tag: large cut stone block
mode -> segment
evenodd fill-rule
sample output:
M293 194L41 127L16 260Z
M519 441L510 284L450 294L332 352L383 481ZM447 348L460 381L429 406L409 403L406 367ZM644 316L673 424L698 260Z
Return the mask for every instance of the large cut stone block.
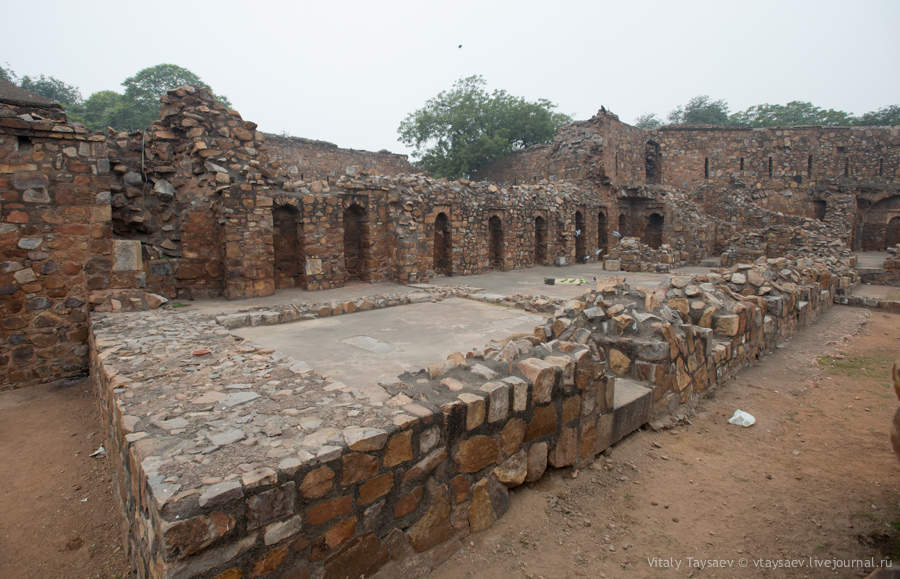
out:
M613 429L611 443L616 443L648 422L652 404L652 390L633 380L620 378L616 380L614 396Z

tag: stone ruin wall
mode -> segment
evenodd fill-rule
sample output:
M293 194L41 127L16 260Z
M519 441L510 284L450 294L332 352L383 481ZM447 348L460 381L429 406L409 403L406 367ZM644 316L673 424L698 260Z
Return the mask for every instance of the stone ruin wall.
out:
M897 129L804 129L751 131L665 130L649 133L622 123L608 113L564 126L553 144L529 149L483 171L499 184L468 181L449 182L403 171L409 166L401 155L340 150L319 142L267 136L201 89L181 87L162 98L161 118L144 132L95 135L51 112L6 106L0 133L3 140L2 225L8 237L3 247L5 295L4 388L59 377L84 367L84 314L90 307L62 296L116 309L131 309L166 298L241 297L269 295L279 287L332 288L353 280L425 282L436 272L458 275L606 257L615 243L614 230L642 239L655 251L664 243L673 263L695 263L707 256L728 253L734 261L777 255L805 239L814 245L830 235L847 241L866 228L860 206L883 221L900 213L895 181ZM766 179L753 181L747 173L761 157L745 156L744 182L724 172L725 159L734 160L736 135L742 135L741 147L777 145L785 151L807 146L846 151L850 176L834 180L831 175L843 157L814 153L813 173L819 178L812 193L785 167L797 165L800 153L773 162L773 176L785 189L773 193ZM92 239L89 254L73 253L82 241L57 243L62 260L41 266L45 251L19 247L29 235L67 239L76 230ZM688 186L704 146L727 152L714 162L710 179L694 179L691 191L678 191L671 183ZM824 200L824 228L813 232L799 217ZM349 215L359 226L348 250L344 218ZM35 327L42 312L44 321L51 314L69 322ZM491 217L498 218L502 242L492 242ZM446 235L434 233L442 213L447 218ZM82 218L91 190L94 217ZM888 224L882 223L880 236L892 240ZM304 167L315 162L323 165L309 176ZM53 266L70 272L63 283ZM282 235L296 220L296 236ZM359 254L348 272L348 254ZM662 223L652 233L650 220ZM437 238L444 251L434 251Z
M341 148L331 143L303 138L266 134L266 147L270 161L282 167L285 178L296 181L335 180L344 175L354 175L364 173L375 175L397 175L403 173L414 173L418 171L408 162L407 156L384 151L374 152Z

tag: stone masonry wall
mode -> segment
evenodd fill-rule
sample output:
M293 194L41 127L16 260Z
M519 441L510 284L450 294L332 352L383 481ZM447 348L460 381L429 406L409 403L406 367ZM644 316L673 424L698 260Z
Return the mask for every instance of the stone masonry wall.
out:
M222 574L257 576L275 572L339 578L369 576L383 566L392 573L421 573L440 563L458 547L460 538L488 527L509 508L508 489L540 478L548 465L557 467L586 463L615 440L616 415L612 411L613 381L607 379L603 363L582 343L555 341L540 328L536 335L453 356L383 389L361 388L322 378L253 344L241 342L206 316L183 312L94 315L92 330L92 371L108 432L110 455L119 466L117 487L129 525L129 549L140 577L210 577Z
M87 332L89 296L92 291L113 287L137 287L133 271L114 271L111 241L108 164L105 138L67 123L63 115L47 118L0 104L0 313L0 390L84 373L88 359Z
M269 158L273 163L282 166L285 177L297 181L333 180L343 175L354 175L362 173L382 175L396 175L402 173L415 173L416 169L408 162L406 155L395 154L387 151L374 152L340 148L332 143L295 137L289 137L266 134L266 146Z

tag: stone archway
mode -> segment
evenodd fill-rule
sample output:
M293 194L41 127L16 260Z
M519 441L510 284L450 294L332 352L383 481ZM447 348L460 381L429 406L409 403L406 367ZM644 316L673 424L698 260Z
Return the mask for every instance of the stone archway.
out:
M862 200L858 200L858 212L857 222L860 234L858 247L863 251L883 251L888 247L892 245L891 241L896 239L896 220L900 215L900 195L893 195L882 199L870 205Z
M886 247L892 247L895 245L900 244L900 216L896 217L893 217L888 223L885 236L886 244L885 242Z
M547 222L543 217L537 216L534 221L534 236L535 240L534 255L534 260L536 265L543 265L547 263L548 243L547 237L548 235Z
M576 211L575 216L575 229L574 233L575 237L575 259L576 263L584 263L586 259L585 232L585 221L581 211Z
M628 217L626 213L620 212L618 220L618 231L621 237L626 237L630 235L630 225Z
M273 209L273 226L274 272L276 289L299 287L305 287L305 256L303 240L303 226L298 209L292 205L276 205Z
M663 215L656 213L649 214L645 235L645 243L653 248L659 248L662 244L664 219Z
M451 275L452 271L452 246L450 226L448 216L443 211L436 216L434 223L433 258L435 272L444 275Z
M368 218L366 210L358 204L354 203L343 211L343 245L346 277L346 281L357 280L367 280L369 276L368 271Z
M598 213L598 238L597 243L598 249L602 250L605 253L608 248L608 232L607 217L605 212L601 210Z
M503 270L504 264L504 243L502 222L498 216L492 216L489 220L489 257L491 269Z

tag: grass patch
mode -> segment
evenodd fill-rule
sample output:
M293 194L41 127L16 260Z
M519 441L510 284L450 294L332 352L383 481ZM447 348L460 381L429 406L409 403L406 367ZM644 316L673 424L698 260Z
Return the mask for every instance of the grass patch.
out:
M186 307L189 305L184 303L178 302L174 302L170 304L171 309L172 308L176 308L175 309L179 308Z
M862 377L878 379L889 379L891 366L893 362L893 357L887 354L881 355L876 355L866 356L847 356L843 357L821 356L817 360L819 367L831 374L836 374L851 377Z

